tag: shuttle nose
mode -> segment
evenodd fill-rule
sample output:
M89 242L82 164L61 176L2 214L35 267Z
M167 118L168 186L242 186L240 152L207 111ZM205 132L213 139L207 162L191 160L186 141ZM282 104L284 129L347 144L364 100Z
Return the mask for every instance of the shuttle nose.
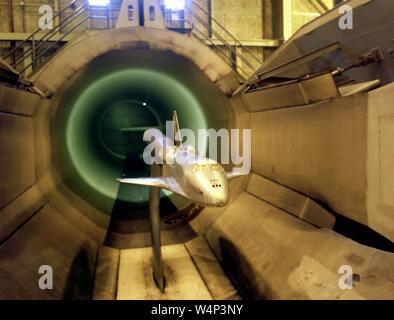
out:
M229 190L227 186L225 184L223 187L218 190L217 190L213 199L213 204L211 205L218 207L223 207L229 204Z
M215 188L214 190L210 188L210 189L205 190L205 192L203 192L204 196L204 200L205 206L214 207L222 207L226 206L229 202L228 188Z

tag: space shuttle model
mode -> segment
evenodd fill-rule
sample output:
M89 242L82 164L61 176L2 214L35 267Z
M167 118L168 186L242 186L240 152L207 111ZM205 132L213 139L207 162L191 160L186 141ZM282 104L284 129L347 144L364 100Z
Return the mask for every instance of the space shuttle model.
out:
M163 164L162 170L163 176L159 177L123 179L117 179L120 183L162 188L180 195L199 205L206 207L222 207L227 205L229 201L229 184L228 180L241 174L226 173L223 167L216 161L198 154L194 147L188 145L184 145L182 141L177 113L173 112L173 133L174 141L163 134L156 137L152 143L154 150L159 150L155 156L160 160L158 162Z

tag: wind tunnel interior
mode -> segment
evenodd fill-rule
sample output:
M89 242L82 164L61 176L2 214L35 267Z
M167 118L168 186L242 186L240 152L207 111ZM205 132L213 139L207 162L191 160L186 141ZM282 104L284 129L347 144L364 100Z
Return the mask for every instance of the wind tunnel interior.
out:
M224 208L197 208L183 199L163 191L161 200L163 252L167 285L165 299L394 299L394 262L393 247L392 154L393 113L391 103L394 98L391 57L379 63L345 73L340 78L355 81L350 88L325 77L320 74L364 54L367 47L393 46L390 36L383 43L381 35L391 35L392 16L386 1L377 0L361 6L354 12L358 20L367 22L364 29L339 34L335 32L338 13L333 10L304 28L270 57L259 72L269 71L287 61L321 49L335 42L353 51L337 49L291 71L296 80L276 83L232 97L240 85L231 69L202 43L172 32L143 28L109 30L85 37L67 46L36 74L31 79L42 96L0 84L0 152L2 156L0 176L0 297L10 299L162 299L153 281L148 214L147 189L117 185L115 178L149 175L148 169L141 160L142 133L146 127L161 128L176 109L182 126L186 128L252 128L252 166L250 174L230 181L230 204ZM38 285L40 266L51 265L55 281L53 290L41 290ZM352 266L353 290L342 290L337 283L345 274L339 271L340 266ZM363 83L376 78L385 79L378 87ZM320 77L301 78L305 70Z
M143 162L142 155L147 143L143 141L143 133L150 127L166 132L166 121L172 120L173 111L177 111L181 127L193 130L197 136L197 129L228 128L233 118L231 103L225 92L207 76L195 62L171 49L156 50L139 43L136 48L110 49L91 58L82 56L83 66L68 76L57 74L55 78L64 77L57 90L51 90L45 98L6 86L0 87L4 93L2 102L1 151L5 155L2 161L2 188L1 201L3 225L1 236L1 274L1 297L14 298L87 299L108 296L108 281L104 281L106 290L100 290L100 265L119 265L121 250L150 248L149 188L119 184L116 179L122 177L146 177L150 175L149 167ZM177 195L161 191L161 208L163 245L178 248L197 235L187 223L203 210ZM57 282L53 290L40 290L35 279L41 265L51 265ZM113 272L103 278L118 277L119 268L114 267ZM38 75L36 81L48 81L44 72ZM189 268L193 268L194 276L199 279L188 255ZM205 288L202 293L210 298ZM24 104L22 113L19 105ZM17 267L19 272L12 272Z

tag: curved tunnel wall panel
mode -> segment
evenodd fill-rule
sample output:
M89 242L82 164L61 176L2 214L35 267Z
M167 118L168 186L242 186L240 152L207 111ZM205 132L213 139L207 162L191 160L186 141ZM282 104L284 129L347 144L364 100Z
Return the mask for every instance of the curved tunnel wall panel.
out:
M141 28L125 28L121 29L114 29L98 33L91 36L86 36L70 44L63 50L49 63L38 73L31 78L39 89L48 94L53 93L60 89L63 84L92 60L97 57L113 50L134 48L151 49L160 51L169 50L190 60L226 93L230 94L237 88L239 84L232 70L215 54L208 48L197 40L177 33L157 29Z
M1 209L0 214L0 223L1 227L0 232L0 243L4 242L9 237L22 225L27 221L37 212L45 205L45 201L40 189L35 185L34 185L5 207Z
M46 205L38 212L7 241L0 246L0 298L8 299L89 299L93 280L97 247L97 243L81 232L74 226L65 220L62 214L53 209L50 205ZM40 278L39 269L42 265L50 265L53 270L54 285L52 290L41 290L38 284Z
M49 203L60 212L74 225L99 243L102 243L109 223L109 217L96 209L90 205L67 188L53 163L52 148L50 141L51 133L50 124L56 110L52 109L51 101L47 99L43 99L39 105L39 109L35 118L36 132L35 138L36 156L37 184Z
M246 192L242 192L213 222L209 221L205 236L227 272L231 277L243 298L256 299L394 299L393 283L389 280L393 277L392 266L394 262L393 254L380 251L359 244L326 229L318 229L261 200ZM338 286L338 268L342 265L351 265L355 273L359 274L362 280L353 290L341 290ZM196 219L202 221L211 213L209 209Z
M391 104L394 92L394 86L391 84L367 93L333 99L303 107L295 107L263 112L252 113L252 162L253 172L326 203L333 211L368 226L392 241L394 239L392 191L392 179L393 147L391 143L393 126L393 115Z
M35 172L34 159L35 155L34 148L34 129L32 117L26 117L8 113L0 113L0 149L2 168L0 175L2 186L0 196L0 208L6 205L35 183Z
M394 160L394 146L393 142L394 130L394 114L392 101L394 100L394 83L372 91L368 95L368 110L367 117L368 121L367 128L367 179L366 200L368 215L368 225L391 240L394 241L394 200L393 202L394 174L393 168Z
M33 116L40 98L27 92L6 87L0 86L1 107L0 120L0 151L2 155L2 168L0 172L2 184L0 219L1 228L0 237L0 297L4 299L50 299L67 297L72 298L89 298L96 253L98 244L82 231L84 223L82 219L75 219L74 226L64 218L63 214L58 212L49 205L41 189L37 184L36 167L36 129ZM39 269L43 265L51 265L54 269L54 276L58 285L54 290L41 290L38 285Z
M0 111L3 112L27 116L34 116L38 105L40 101L40 96L33 94L29 92L20 90L10 87L4 86L0 86Z
M254 172L326 203L335 211L367 225L366 202L366 166L367 146L366 142L367 132L367 95L362 95L328 101L310 106L290 108L264 112L252 113L252 138L252 163Z

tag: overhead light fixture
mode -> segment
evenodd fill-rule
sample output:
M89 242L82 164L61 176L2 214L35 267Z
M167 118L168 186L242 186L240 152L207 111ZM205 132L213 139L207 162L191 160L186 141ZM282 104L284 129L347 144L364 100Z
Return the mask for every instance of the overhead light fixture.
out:
M181 10L185 9L185 0L165 0L165 7L168 9L177 10Z
M110 0L89 0L89 5L92 6L108 6L110 2Z

